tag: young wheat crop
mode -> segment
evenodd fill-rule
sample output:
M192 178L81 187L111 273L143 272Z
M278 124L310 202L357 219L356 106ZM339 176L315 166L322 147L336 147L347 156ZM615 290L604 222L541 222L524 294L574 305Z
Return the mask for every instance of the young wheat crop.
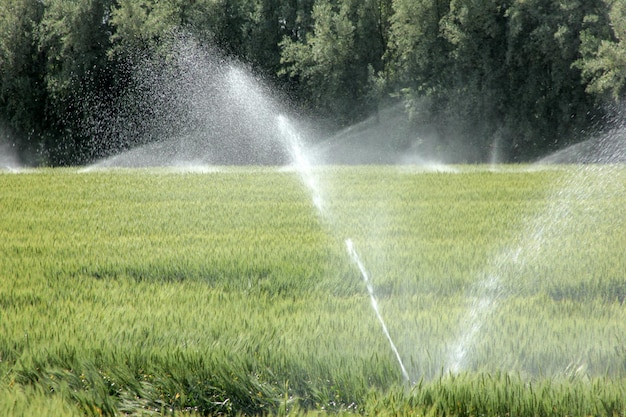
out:
M117 170L83 173L70 169L41 170L23 174L0 174L0 414L6 415L275 414L305 415L323 412L404 415L422 414L443 415L561 415L624 414L626 381L625 236L626 168L610 166L535 170L517 167L501 172L459 166L457 173L410 172L388 167L323 168L317 171L330 215L321 218L295 173L267 168L234 168L205 173L158 170ZM415 386L405 386L396 360L370 307L367 290L345 250L346 237L352 238L369 273L383 315ZM448 373L452 352L460 352L456 372Z

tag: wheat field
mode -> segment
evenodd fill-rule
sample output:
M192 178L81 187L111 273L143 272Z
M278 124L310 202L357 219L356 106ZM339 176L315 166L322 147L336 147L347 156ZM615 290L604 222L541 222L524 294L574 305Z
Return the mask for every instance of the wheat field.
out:
M626 202L626 169L620 166L504 166L496 170L481 166L461 166L435 172L403 167L317 167L315 172L325 204L324 213L316 210L307 189L293 170L272 168L225 168L205 170L125 169L86 172L76 169L46 169L0 174L0 415L419 415L449 416L498 415L623 415L626 411ZM375 298L411 380L407 383L373 310L363 278L346 250L345 240L351 238L369 275Z

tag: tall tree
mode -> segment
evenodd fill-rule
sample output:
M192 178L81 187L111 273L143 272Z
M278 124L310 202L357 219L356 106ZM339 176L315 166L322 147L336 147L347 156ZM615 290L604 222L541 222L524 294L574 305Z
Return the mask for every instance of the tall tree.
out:
M384 41L386 33L380 32L388 25L380 20L386 17L381 15L381 0L368 0L364 1L350 0L339 1L331 0L317 0L313 7L312 18L314 22L313 31L307 34L304 39L295 40L286 36L281 43L282 50L281 61L283 65L282 73L300 80L305 94L318 114L332 119L341 126L359 119L372 110L368 105L368 91L371 68L381 68L381 61L385 48Z
M243 58L252 63L257 70L275 76L279 70L280 62L280 51L279 42L286 36L291 36L295 18L294 10L289 9L282 0L257 0L252 13L250 14L251 18L244 27L245 35L248 40L246 51Z
M112 9L110 21L113 28L110 38L113 44L109 55L124 55L130 53L134 53L138 50L147 50L157 47L160 40L180 25L181 8L173 1L143 0L119 0L116 6Z
M605 31L595 32L588 28L581 33L582 44L582 57L576 64L582 69L584 78L588 81L587 91L600 96L610 96L613 101L620 101L626 94L626 3L618 0L605 0L604 2L609 10L608 17L609 23L599 27L608 29ZM585 16L588 22L597 23L603 21L605 17L601 9Z
M0 117L13 131L21 133L15 144L20 152L25 152L31 154L38 149L38 136L45 127L44 118L45 94L44 79L44 57L37 47L37 27L42 17L44 8L42 3L28 0L6 0L0 3Z
M91 0L52 0L47 2L43 16L38 28L38 46L46 58L45 76L44 78L47 98L45 116L49 122L48 130L44 137L50 163L65 164L80 162L89 145L82 131L83 127L81 121L90 110L84 100L94 94L102 98L102 91L106 91L110 86L110 71L106 53L108 49L111 30L109 23L110 7L113 1Z
M410 109L421 114L420 123L435 123L442 140L460 141L479 152L478 158L486 159L494 143L509 149L508 159L531 158L538 153L577 139L578 132L589 123L588 115L594 113L593 103L585 92L580 72L573 64L578 59L580 51L579 33L584 30L596 32L603 26L602 18L593 21L585 17L602 9L601 1L566 0L559 2L546 2L542 0L451 0L445 6L440 2L395 0L390 45L390 72L397 81L396 90L404 94Z
M85 121L106 110L114 114L115 100L126 99L125 107L142 107L141 97L132 94L133 60L153 59L154 71L164 71L158 60L176 59L175 36L185 36L205 44L213 44L251 65L255 71L287 83L310 109L341 127L370 114L389 93L403 98L415 123L416 134L426 126L436 126L441 141L457 138L486 155L494 139L501 136L511 159L530 158L539 152L580 138L579 132L588 129L604 100L621 100L626 94L626 2L617 0L408 0L5 0L0 2L0 121L19 133L21 150L43 149L44 159L53 164L72 163L99 156L89 148L106 145L93 139L98 133L84 130ZM106 121L96 127L107 130Z
M443 17L448 13L450 0L394 0L393 5L393 13L390 17L390 22L388 42L388 50L386 54L388 81L401 91L408 103L408 107L412 113L417 112L416 103L411 103L419 97L433 97L445 86L446 82L443 77L449 61L448 57L450 49L449 42L442 36L441 26Z
M586 93L580 70L574 64L579 59L581 49L580 36L581 30L596 34L607 21L602 19L588 19L589 15L597 15L604 8L601 0L568 0L557 2L544 2L540 0L516 0L507 11L509 27L506 65L509 83L506 106L506 115L511 148L531 155L562 146L579 139L580 133L590 121L589 117L595 113L593 99Z
M479 0L468 2L452 0L449 13L443 19L442 34L451 44L450 62L446 72L448 90L445 94L444 118L448 127L446 134L467 145L473 152L472 158L483 160L490 158L502 136L508 135L506 122L507 118L508 82L507 78L510 70L506 64L508 41L508 12L512 1Z

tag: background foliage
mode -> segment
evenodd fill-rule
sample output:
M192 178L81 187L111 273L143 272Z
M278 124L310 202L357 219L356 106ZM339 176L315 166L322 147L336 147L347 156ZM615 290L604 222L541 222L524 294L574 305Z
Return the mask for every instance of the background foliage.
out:
M557 2L541 0L300 0L132 0L1 0L0 5L0 116L5 138L19 150L23 158L52 165L82 163L97 156L83 122L99 112L103 103L113 103L123 90L132 88L129 76L137 59L165 59L159 53L173 32L184 32L247 64L279 88L289 92L302 109L336 128L343 128L374 113L394 100L403 101L417 136L433 136L437 142L460 144L474 151L465 155L467 160L484 160L496 142L507 160L527 159L585 138L623 97L626 86L626 4L617 0L569 0ZM113 144L111 148L132 145L132 138Z

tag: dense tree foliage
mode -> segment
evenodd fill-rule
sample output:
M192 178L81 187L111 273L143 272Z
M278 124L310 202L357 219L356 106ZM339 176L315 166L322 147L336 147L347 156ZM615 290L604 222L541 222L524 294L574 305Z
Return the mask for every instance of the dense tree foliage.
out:
M614 100L620 100L626 91L626 3L618 0L607 1L610 7L609 14L609 25L602 24L603 33L594 33L587 30L583 31L581 38L583 43L581 50L582 58L578 63L583 70L583 75L588 82L587 91L592 93L605 94L610 94ZM594 24L600 17L596 14L590 14L585 18Z
M36 137L46 130L46 126L43 116L45 108L45 90L44 85L45 63L42 55L38 49L37 40L38 23L43 15L43 5L37 2L30 2L19 0L7 0L0 3L0 122L14 128L6 130L19 132L20 138L11 138L18 141L22 151L26 151L28 143L38 141Z
M244 62L277 86L288 91L301 106L339 129L364 118L393 101L402 101L418 135L431 135L443 146L465 146L471 160L485 160L495 146L501 147L508 160L521 160L584 138L602 116L607 102L619 102L626 93L626 2L612 0L310 0L0 0L0 122L14 132L9 139L23 154L36 155L38 162L46 164L80 163L98 156L94 148L94 132L85 129L85 121L97 117L127 89L135 60L167 56L168 37L183 32ZM102 135L109 148L131 145L118 138Z

